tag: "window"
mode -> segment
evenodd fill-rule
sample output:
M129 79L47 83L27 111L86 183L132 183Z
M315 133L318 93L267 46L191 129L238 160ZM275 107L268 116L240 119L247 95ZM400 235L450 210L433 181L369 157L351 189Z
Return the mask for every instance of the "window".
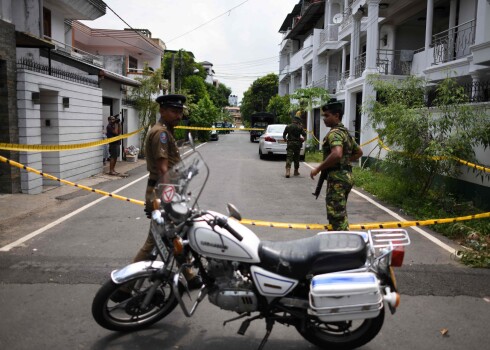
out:
M51 38L51 11L48 9L44 7L43 8L43 34L46 38L47 37Z
M131 72L136 72L138 67L138 63L137 59L131 56L129 56L128 63L128 71Z

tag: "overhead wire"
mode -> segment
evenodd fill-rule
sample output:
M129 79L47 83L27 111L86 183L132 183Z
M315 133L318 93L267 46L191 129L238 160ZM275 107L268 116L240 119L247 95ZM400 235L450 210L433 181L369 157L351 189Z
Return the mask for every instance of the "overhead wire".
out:
M249 1L250 0L246 0L241 3L228 10L217 16L205 22L189 31L186 32L180 35L169 40L167 40L167 43L169 43L190 33L193 32L198 29L221 17L226 14L230 14L232 10L233 10L239 7L245 3Z

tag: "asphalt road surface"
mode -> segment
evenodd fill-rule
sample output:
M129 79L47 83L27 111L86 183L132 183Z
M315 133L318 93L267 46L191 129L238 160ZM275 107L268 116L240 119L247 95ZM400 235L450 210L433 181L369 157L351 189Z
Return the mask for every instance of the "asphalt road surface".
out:
M233 313L221 310L205 300L192 318L186 318L178 308L166 318L146 330L127 334L111 332L99 327L92 318L90 309L93 296L112 270L128 264L146 237L149 223L141 206L109 198L97 203L8 252L0 252L0 349L186 349L241 350L257 348L265 333L265 323L260 320L252 323L245 336L237 335L240 322L232 322L223 327L223 321L235 317ZM447 251L408 228L412 243L407 249L404 266L396 270L402 297L396 315L387 314L384 325L378 336L362 349L432 349L484 349L490 344L490 270L464 268ZM206 143L199 149L211 169L209 181L200 201L200 207L225 213L227 202L235 204L245 219L300 223L326 223L324 199L315 200L311 193L316 183L309 178L309 168L302 163L299 177L284 178L284 158L259 160L257 143L250 143L247 133L234 132L220 137L219 141ZM19 235L27 235L41 224L46 224L99 198L97 194L78 191L65 197L66 205L37 215L35 221L19 223ZM350 223L394 221L394 217L352 192L348 206ZM291 328L276 324L265 349L316 349ZM118 194L142 200L146 181L144 167L130 171L130 177L101 184L100 189L112 191L141 178ZM313 235L315 231L252 227L259 237L266 240L288 240Z

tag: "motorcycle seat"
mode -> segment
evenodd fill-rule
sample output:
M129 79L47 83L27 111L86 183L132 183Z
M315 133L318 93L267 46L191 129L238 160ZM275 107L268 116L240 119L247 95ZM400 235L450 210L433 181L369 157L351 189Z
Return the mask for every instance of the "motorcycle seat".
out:
M362 235L344 232L334 232L306 238L288 241L262 241L259 246L259 256L261 261L260 266L269 271L288 277L301 280L305 278L308 274L314 275L341 271L359 268L364 266L367 257L366 244Z

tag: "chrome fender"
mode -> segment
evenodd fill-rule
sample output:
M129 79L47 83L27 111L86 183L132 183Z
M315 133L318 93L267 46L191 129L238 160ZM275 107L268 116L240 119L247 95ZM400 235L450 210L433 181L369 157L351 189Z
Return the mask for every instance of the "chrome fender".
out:
M139 277L143 277L148 276L161 269L164 267L164 263L160 261L141 261L126 266L120 269L112 271L111 276L112 281L117 284L121 284L126 282L131 279Z

